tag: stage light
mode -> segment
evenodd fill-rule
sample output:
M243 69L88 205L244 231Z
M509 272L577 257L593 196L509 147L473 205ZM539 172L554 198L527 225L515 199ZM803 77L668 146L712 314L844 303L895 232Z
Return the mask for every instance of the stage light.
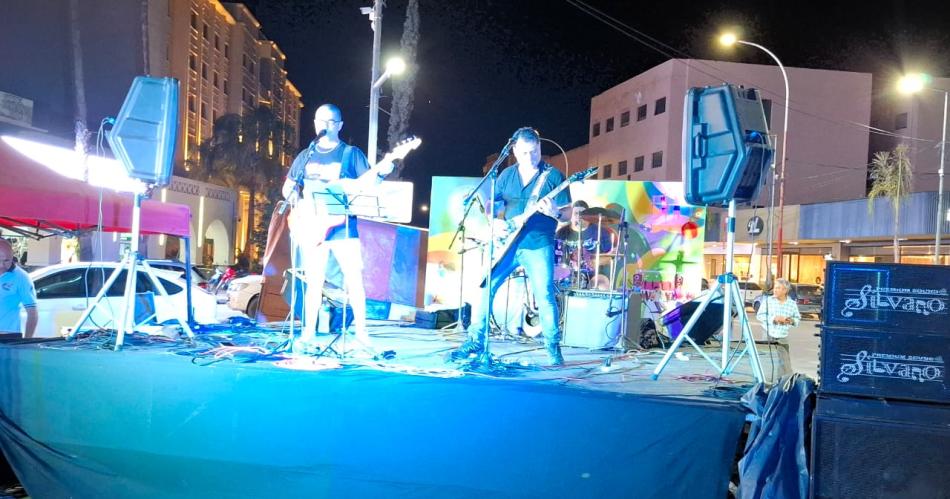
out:
M733 33L725 33L720 36L719 41L723 46L729 47L735 44L738 40L737 36Z
M117 159L94 156L87 156L83 165L84 159L73 149L4 135L1 139L20 153L65 177L86 182L92 186L111 189L118 192L145 193L146 187L144 183L136 179L130 177L125 167Z

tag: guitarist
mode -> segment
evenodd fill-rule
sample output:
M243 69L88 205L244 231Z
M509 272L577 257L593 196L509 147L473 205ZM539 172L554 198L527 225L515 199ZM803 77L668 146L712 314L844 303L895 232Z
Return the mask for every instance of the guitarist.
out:
M340 266L353 315L353 322L359 347L372 354L372 344L367 331L365 290L362 277L363 264L356 217L350 216L348 222L342 221L328 230L323 241L313 242L310 232L316 229L310 225L293 224L291 234L300 248L307 284L304 300L304 321L301 337L294 343L296 351L307 352L314 349L317 317L322 305L322 294L328 260L331 250ZM314 124L317 137L309 146L298 154L290 169L282 190L284 197L295 210L312 209L307 203L298 201L326 184L343 179L355 179L358 183L367 185L378 184L395 168L391 160L383 161L371 167L365 155L358 147L349 145L340 140L339 134L343 126L342 113L334 104L323 104L315 111Z
M563 365L563 359L559 345L561 333L559 325L554 280L554 235L559 221L567 221L571 198L568 190L564 189L551 200L544 199L534 209L532 200L541 198L566 180L561 172L541 160L539 132L527 126L516 131L512 137L514 155L518 163L503 170L497 178L495 202L497 216L503 220L494 220L495 237L511 229L504 221L533 209L537 210L528 219L507 252L498 261L479 307L475 307L467 340L451 354L453 361L484 353L486 340L485 319L495 293L512 272L519 266L524 268L537 303L549 366Z

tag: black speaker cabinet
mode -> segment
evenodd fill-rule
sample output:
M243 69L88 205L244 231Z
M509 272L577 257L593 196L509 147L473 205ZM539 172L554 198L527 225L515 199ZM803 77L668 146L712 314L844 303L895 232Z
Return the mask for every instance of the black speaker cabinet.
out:
M826 289L824 295L823 319L826 326L839 328L866 329L912 334L931 333L950 337L950 266L869 263L853 262L828 262L826 269Z
M632 293L626 303L621 292L593 291L580 290L568 292L565 297L563 334L561 345L594 349L614 348L622 338L622 346L624 350L636 348L639 342L639 336L641 313L641 299L639 293ZM624 313L626 317L626 331L621 335L621 321Z
M950 498L950 406L846 397L819 397L813 421L811 496L815 498L828 499L916 498L925 499Z
M173 78L135 77L112 129L106 136L114 155L122 162L131 177L155 185L162 186L169 184L173 169L174 152L178 123L179 81Z

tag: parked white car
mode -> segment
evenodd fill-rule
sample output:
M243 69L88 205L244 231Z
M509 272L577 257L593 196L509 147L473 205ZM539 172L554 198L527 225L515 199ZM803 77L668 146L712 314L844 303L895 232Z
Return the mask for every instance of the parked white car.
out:
M247 275L247 276L236 278L229 283L227 291L227 303L230 308L244 313L252 319L256 317L258 311L263 280L263 275Z
M80 262L53 265L30 272L37 294L38 323L35 337L59 337L63 327L72 327L83 312L89 307L107 279L120 264L115 262ZM137 274L136 293L153 292L156 318L159 323L172 318L173 311L187 311L185 281L179 272L155 269L154 273L170 296L161 296L147 275L143 273ZM88 321L86 326L114 327L112 318L122 310L126 270L122 271ZM192 304L196 321L200 323L216 323L216 300L206 290L192 284ZM25 311L21 322L25 324Z

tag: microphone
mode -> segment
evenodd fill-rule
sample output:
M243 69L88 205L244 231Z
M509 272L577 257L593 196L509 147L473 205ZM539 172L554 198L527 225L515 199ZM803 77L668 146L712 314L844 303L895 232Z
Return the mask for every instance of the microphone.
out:
M279 215L283 215L291 204L291 199L296 200L296 187L289 197L279 202L276 208L276 210ZM317 132L315 139L309 144L307 151L307 163L316 149L316 142L327 134L327 130L324 129ZM295 183L300 183L300 179L294 179Z

